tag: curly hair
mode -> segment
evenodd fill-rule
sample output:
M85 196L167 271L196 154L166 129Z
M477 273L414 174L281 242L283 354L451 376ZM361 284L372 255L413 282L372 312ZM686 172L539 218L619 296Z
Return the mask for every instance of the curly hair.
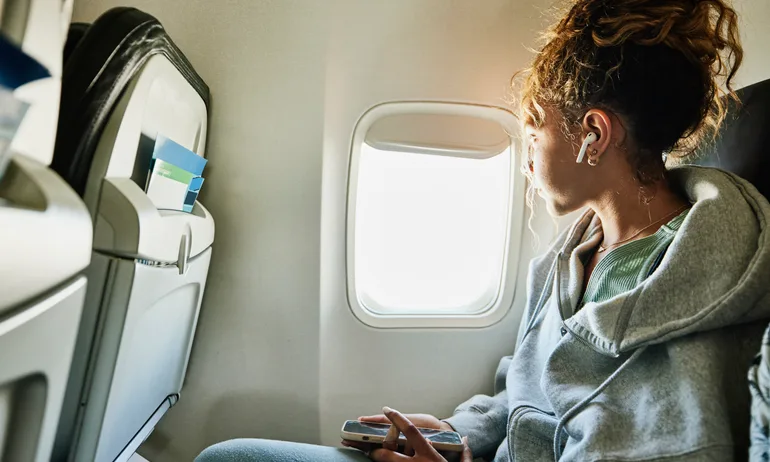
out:
M643 184L665 176L664 153L675 159L689 156L704 138L715 135L725 116L725 94L737 100L733 87L733 79L743 59L743 52L738 32L738 17L728 0L572 0L562 19L544 33L545 44L537 54L530 68L519 74L524 80L519 97L522 122L541 126L545 120L547 107L556 109L564 118L560 122L566 134L574 139L586 110L593 108L608 110L621 118L631 141L625 148L638 178Z

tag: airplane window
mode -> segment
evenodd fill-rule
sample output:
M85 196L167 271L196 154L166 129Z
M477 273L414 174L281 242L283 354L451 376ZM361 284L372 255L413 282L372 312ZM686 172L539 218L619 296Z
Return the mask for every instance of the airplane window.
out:
M511 147L488 158L471 158L448 155L390 151L375 149L364 142L361 148L356 183L349 186L356 188L353 255L356 298L362 306L373 313L387 315L478 314L492 307L500 294L507 248L506 242L511 204Z

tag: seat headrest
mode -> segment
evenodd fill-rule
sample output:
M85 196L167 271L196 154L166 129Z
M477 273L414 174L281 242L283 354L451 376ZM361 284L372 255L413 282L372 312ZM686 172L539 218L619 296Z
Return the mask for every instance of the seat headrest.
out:
M134 8L120 7L111 9L98 18L92 25L74 24L68 34L66 58L62 79L61 106L54 155L51 167L71 185L82 197L85 193L87 178L96 148L105 126L121 94L149 58L156 54L162 54L174 65L208 106L209 102L209 89L165 31L157 18Z
M89 28L91 24L83 23L72 23L69 28L63 52L63 62L65 66L70 57L79 44Z
M766 197L770 197L770 155L768 151L770 144L770 79L749 86L737 91L741 104L730 101L728 105L728 115L716 141L703 148L693 163L699 165L717 167L735 173L749 181Z

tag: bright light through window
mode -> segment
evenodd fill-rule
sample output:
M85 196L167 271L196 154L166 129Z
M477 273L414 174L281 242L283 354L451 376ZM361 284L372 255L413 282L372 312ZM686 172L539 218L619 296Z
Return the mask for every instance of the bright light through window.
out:
M364 307L379 314L467 314L478 313L493 305L500 292L506 245L506 233L510 207L511 155L510 149L488 159L479 159L377 150L364 143L360 153L356 190L354 266L357 297Z

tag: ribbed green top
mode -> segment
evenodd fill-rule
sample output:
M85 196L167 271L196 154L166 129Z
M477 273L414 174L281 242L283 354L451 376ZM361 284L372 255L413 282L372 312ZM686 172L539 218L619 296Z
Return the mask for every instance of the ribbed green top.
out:
M631 290L647 278L653 265L659 256L672 241L677 231L687 216L689 208L657 230L654 234L628 243L611 250L596 266L591 275L583 297L581 305L592 302L600 303L624 292Z

